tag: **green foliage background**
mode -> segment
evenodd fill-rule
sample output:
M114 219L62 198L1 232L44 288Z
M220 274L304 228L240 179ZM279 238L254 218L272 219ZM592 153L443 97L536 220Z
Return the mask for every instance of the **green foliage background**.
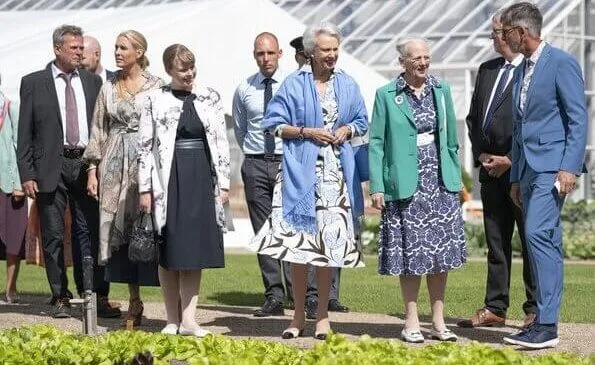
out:
M397 341L381 340L363 336L357 341L349 341L341 335L333 335L313 349L301 350L279 343L248 339L236 340L219 336L210 336L202 340L196 338L141 332L118 331L94 338L62 332L52 327L40 326L0 331L0 363L5 365L54 364L92 364L105 365L130 361L137 353L151 351L157 365L169 364L170 360L180 360L192 365L196 364L225 365L229 364L248 365L257 364L274 365L305 365L309 364L328 365L356 364L361 365L383 364L450 365L475 365L479 364L502 365L506 364L539 365L588 365L590 360L566 353L555 353L542 356L533 356L508 349L497 349L484 344L457 345L452 343L444 343L418 348L410 348Z

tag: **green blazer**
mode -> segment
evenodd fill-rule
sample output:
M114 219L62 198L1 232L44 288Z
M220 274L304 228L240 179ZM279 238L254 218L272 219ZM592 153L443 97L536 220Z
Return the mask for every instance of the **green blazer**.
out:
M394 80L378 89L376 93L370 131L369 154L370 182L370 193L384 193L385 201L391 201L409 198L416 192L418 183L417 148L417 132L411 108L406 95L403 90L398 87ZM459 192L462 186L460 162L458 156L459 147L457 137L456 120L450 88L447 82L441 81L433 87L434 102L437 109L440 170L443 182L446 189L451 192Z

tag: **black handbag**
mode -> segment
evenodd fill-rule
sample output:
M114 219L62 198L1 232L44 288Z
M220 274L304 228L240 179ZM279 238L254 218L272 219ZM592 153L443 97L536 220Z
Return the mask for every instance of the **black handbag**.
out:
M128 256L131 261L137 263L151 263L159 261L159 254L160 246L162 243L162 238L154 228L153 218L152 213L142 212L134 223L130 236L130 240L128 252Z

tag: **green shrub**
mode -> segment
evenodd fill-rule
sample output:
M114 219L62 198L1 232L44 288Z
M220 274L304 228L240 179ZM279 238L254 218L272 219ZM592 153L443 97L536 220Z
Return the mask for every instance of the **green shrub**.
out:
M554 364L588 365L588 359L565 353L555 353L536 357L509 349L497 349L485 344L474 343L463 345L444 343L418 348L409 348L400 342L381 339L373 339L365 335L357 341L350 341L340 335L330 335L326 342L307 350L301 350L279 343L248 339L236 340L221 336L208 337L203 340L189 337L174 336L154 333L118 331L94 338L62 332L54 328L46 326L29 327L0 331L0 363L8 365L47 364L98 364L105 365L123 361L130 361L136 353L150 351L155 359L155 364L167 364L172 360L179 360L191 365L196 364L214 365L235 364L244 365L268 364L307 365L311 364L330 365L354 364L363 365L389 364L444 365L466 365L489 364L493 365L516 364L529 365Z

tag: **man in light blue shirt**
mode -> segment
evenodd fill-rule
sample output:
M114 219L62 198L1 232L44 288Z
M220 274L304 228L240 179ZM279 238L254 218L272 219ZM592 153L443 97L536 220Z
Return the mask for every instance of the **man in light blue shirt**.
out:
M255 233L261 228L271 212L273 191L282 156L283 148L282 140L262 128L262 121L266 106L283 81L286 76L279 70L278 61L282 54L277 38L272 33L264 32L255 37L253 55L260 70L240 83L234 95L233 104L233 113L235 137L245 156L241 171L250 218ZM265 288L265 303L253 315L260 317L275 315L284 315L284 300L286 296L291 301L290 265L268 256L258 255L258 260ZM284 287L282 275L285 279Z

